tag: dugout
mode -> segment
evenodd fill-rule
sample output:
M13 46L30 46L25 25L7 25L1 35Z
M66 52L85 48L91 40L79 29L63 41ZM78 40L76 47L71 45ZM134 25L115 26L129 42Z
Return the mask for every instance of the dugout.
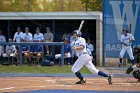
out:
M8 41L8 38L13 38L13 36L16 31L17 26L21 27L21 28L24 33L24 29L25 27L29 27L32 34L35 34L35 28L38 27L40 28L42 33L45 33L45 27L49 26L54 34L54 41L58 41L56 42L62 41L61 39L64 32L67 31L72 34L73 30L78 29L81 22L81 20L85 20L85 22L81 30L84 38L89 38L91 39L95 49L96 53L97 64L101 65L102 64L101 60L102 62L102 22L101 20L102 16L101 12L0 12L0 28L7 39Z

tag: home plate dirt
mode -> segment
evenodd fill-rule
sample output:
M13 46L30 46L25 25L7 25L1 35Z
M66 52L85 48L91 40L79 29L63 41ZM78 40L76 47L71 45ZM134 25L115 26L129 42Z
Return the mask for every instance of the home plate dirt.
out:
M109 85L107 81L107 78L95 78L87 77L86 79L87 83L82 85L76 85L75 82L79 80L75 77L1 77L0 80L0 92L17 92L21 91L38 90L42 90L57 89L61 89L78 90L102 90L119 91L140 91L140 82L139 82L135 79L130 77L130 78L123 78L117 77L119 78L114 78L112 79L113 83L112 85Z

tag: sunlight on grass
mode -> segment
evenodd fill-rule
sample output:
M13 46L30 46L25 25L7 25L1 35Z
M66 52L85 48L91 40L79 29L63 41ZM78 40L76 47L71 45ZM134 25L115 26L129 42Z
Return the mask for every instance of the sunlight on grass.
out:
M52 74L67 73L72 73L71 68L70 66L40 66L42 67L34 66L0 66L0 73L45 73ZM81 72L87 74L85 73L89 74L90 73L88 69L84 67L84 68L81 69Z

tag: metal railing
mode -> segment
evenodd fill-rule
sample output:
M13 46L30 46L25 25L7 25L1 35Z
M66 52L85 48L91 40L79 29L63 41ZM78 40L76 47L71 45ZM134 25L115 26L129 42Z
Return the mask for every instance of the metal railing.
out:
M64 65L64 42L19 42L21 43L13 42L0 42L0 45L12 45L19 46L20 56L20 65L22 65L22 46L31 45L31 46L36 45L50 46L61 46L61 55L62 53L61 61L61 65Z

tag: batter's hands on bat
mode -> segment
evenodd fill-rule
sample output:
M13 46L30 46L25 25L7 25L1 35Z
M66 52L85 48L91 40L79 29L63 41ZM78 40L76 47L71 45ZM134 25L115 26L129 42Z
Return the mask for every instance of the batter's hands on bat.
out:
M76 47L74 46L71 48L74 50L76 50Z

